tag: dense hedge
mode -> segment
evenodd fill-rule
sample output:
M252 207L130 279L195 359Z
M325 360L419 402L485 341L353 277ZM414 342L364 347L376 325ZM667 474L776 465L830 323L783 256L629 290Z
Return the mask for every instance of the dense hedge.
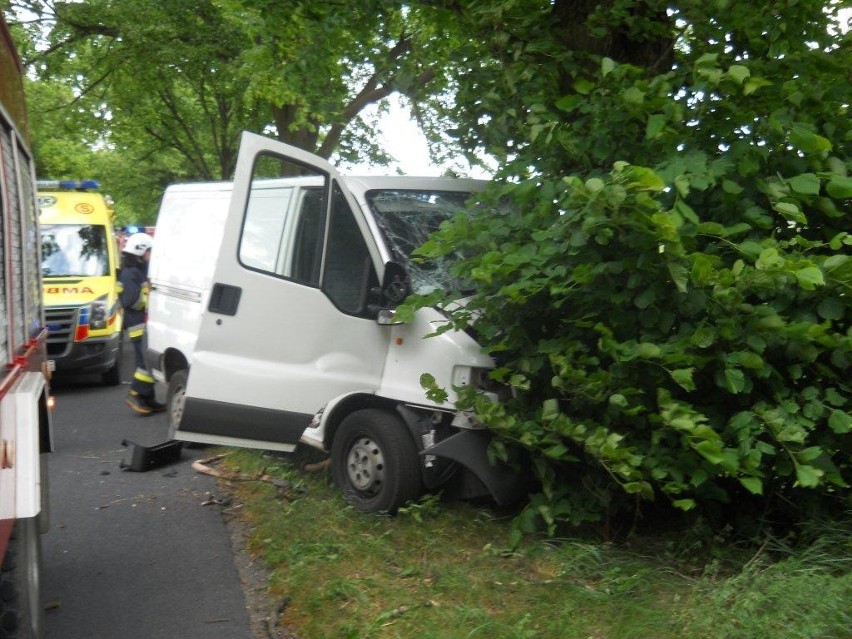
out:
M489 91L477 103L480 112L493 99L489 127L479 133L494 149L502 132L514 128L513 149L480 214L445 225L420 252L426 259L464 252L471 257L456 264L456 274L477 286L469 306L449 314L457 327L471 322L498 364L493 377L513 387L515 398L501 404L471 398L480 417L503 438L495 453L515 445L532 452L542 487L519 521L521 531L592 521L630 511L650 500L695 513L745 510L751 522L783 516L793 522L822 511L839 512L852 508L850 388L852 273L849 83L840 81L852 66L848 37L806 20L821 3L797 3L770 25L755 7L740 7L705 27L688 19L697 8L683 2L674 66L663 74L601 56L553 53L553 81L528 71L540 51L560 51L551 32L532 29L536 16L525 16L529 35L491 69ZM411 300L413 306L446 302L454 296L437 294Z

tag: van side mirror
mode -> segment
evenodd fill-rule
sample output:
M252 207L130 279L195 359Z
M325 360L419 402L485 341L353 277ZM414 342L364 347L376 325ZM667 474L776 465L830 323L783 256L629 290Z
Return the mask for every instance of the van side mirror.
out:
M410 279L405 269L399 264L395 262L388 262L385 266L384 275L381 286L382 300L385 305L390 308L394 308L403 302L411 293L411 288Z
M384 325L397 323L394 318L394 310L411 292L411 286L409 277L404 267L395 262L388 262L385 266L384 274L380 289L380 296L381 302L379 307L375 309L378 323Z

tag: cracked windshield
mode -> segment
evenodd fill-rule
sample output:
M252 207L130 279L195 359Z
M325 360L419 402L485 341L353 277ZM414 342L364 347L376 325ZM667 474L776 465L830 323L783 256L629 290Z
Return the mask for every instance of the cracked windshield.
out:
M436 231L442 222L453 218L457 213L470 210L465 204L472 194L466 192L421 190L373 190L366 193L368 203L393 255L393 259L405 267L411 278L412 291L418 294L426 294L438 288L448 290L467 291L462 281L450 275L449 270L451 261L445 258L441 261L433 260L421 261L410 258L413 251L424 244L432 233Z

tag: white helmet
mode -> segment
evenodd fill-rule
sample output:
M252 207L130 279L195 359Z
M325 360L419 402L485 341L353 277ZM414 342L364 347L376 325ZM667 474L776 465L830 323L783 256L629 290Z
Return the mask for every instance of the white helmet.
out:
M126 239L123 251L124 252L141 257L147 251L153 247L153 238L149 235L145 233L136 233L131 235Z

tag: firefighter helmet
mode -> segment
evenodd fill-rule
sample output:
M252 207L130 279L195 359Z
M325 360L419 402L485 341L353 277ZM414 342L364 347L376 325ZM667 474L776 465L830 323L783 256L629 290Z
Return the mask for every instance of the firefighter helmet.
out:
M124 252L141 257L149 250L153 247L153 238L149 235L145 233L136 233L131 235L126 239L123 251Z

